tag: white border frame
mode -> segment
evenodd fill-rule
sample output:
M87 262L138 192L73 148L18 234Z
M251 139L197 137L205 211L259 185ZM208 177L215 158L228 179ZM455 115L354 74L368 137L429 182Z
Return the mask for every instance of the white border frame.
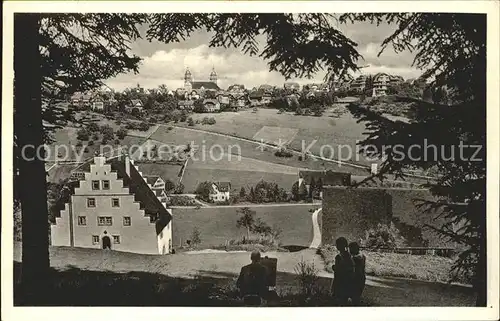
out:
M82 1L28 1L10 1L4 3L3 24L2 145L2 188L2 250L2 319L7 320L52 319L70 320L106 319L119 317L123 320L159 318L171 320L201 318L205 320L219 320L225 316L232 319L283 318L300 320L313 319L357 319L366 318L378 320L494 320L499 318L499 245L499 143L499 93L499 20L500 4L496 1L336 1L268 1L212 1L132 2L104 1L100 2ZM488 260L488 303L486 308L456 308L446 307L426 308L422 307L402 308L299 308L253 309L251 313L245 308L78 308L73 307L55 308L39 308L13 307L12 287L13 273L12 255L13 251L12 225L13 223L12 208L12 155L13 127L12 123L13 87L13 12L148 12L281 12L285 11L290 12L394 12L415 11L415 7L420 12L448 12L487 13L487 56L488 60L487 87L488 96L487 125L487 163L488 223L487 228Z

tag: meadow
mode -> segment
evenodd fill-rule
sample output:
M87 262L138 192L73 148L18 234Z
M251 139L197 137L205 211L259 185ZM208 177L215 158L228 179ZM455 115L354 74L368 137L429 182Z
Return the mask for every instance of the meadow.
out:
M250 187L255 186L258 182L262 180L275 183L289 192L292 186L298 179L298 175L258 171L230 170L219 169L197 168L188 167L182 180L185 187L185 192L190 193L194 192L199 183L206 181L221 182L227 181L231 183L232 195L238 195L242 186L245 188L248 194Z
M227 154L240 155L245 158L297 168L322 169L329 169L337 171L348 172L357 175L366 175L368 171L363 169L354 168L346 165L340 165L311 158L304 160L299 160L299 155L295 154L291 157L278 157L275 155L276 149L272 147L262 146L256 143L238 139L215 133L204 132L188 128L176 127L170 130L165 126L160 126L157 131L152 134L150 138L156 141L162 142L166 144L181 145L191 144L196 151L195 157L199 160L208 159L213 155L218 159L228 159ZM235 163L240 162L237 157L233 157L234 163L228 165L231 170L233 165L237 167L241 167L241 165ZM213 130L213 128L208 128L204 130Z
M193 114L193 120L200 120L205 117L214 117L217 123L213 125L196 124L194 128L246 138L266 141L275 143L281 138L283 143L287 142L292 149L302 150L315 141L317 142L309 149L313 154L319 154L323 145L329 145L333 147L334 153L332 158L337 159L338 145L348 145L354 153L356 149L356 142L365 138L365 124L359 123L348 111L337 117L327 113L320 117L308 116L298 116L291 113L278 113L277 109L259 109L256 113L248 109L232 113L231 112L203 114ZM353 158L353 162L363 165L372 163L363 157ZM325 147L323 156L330 157L329 147ZM348 154L342 154L342 157L348 157Z

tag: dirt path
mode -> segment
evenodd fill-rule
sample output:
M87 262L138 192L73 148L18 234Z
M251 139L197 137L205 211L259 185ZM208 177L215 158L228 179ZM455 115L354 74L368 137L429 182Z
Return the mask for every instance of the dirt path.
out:
M247 207L251 208L260 207L278 207L301 206L308 206L310 207L321 206L321 203L265 203L259 204L251 203L249 204L226 205L213 205L211 204L207 206L203 206L203 208L242 208ZM171 206L171 208L189 209L193 209L198 207L196 206Z
M311 244L309 247L313 249L318 249L321 243L321 231L318 220L318 216L322 209L318 208L312 215L313 233L313 239Z

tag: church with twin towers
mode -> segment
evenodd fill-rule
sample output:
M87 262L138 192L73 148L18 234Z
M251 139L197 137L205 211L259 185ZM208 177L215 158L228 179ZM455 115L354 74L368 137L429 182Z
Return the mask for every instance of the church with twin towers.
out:
M184 88L187 92L191 92L194 90L214 90L216 91L221 90L217 84L218 78L216 71L213 67L208 80L200 81L195 81L193 75L189 69L190 68L186 68L184 79Z

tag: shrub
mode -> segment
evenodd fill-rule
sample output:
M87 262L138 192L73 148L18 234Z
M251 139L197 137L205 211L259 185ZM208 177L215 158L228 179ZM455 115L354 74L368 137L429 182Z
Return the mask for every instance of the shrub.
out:
M188 125L189 126L193 126L195 125L194 121L192 117L189 117L187 121Z
M186 122L187 118L187 115L184 113L180 115L179 120L181 122Z
M205 182L201 182L197 187L195 191L195 194L201 199L207 201L209 201L209 198L210 192L212 188L212 182L206 181Z
M119 139L115 139L114 143L115 145L119 145L120 144L120 140Z
M364 247L373 249L380 248L392 248L405 246L406 241L401 235L399 231L392 222L388 225L384 225L379 223L376 228L369 229L366 233L365 239L361 242Z
M101 126L100 130L103 136L103 141L104 139L108 140L112 140L114 137L114 132L113 128L112 128L108 125L104 125L102 126Z
M81 141L85 141L89 140L90 134L87 128L82 128L77 131L77 139Z
M191 234L191 242L194 247L199 246L197 245L201 244L201 234L198 228L196 227L194 227Z
M194 206L199 205L194 199L188 196L178 196L172 195L170 198L170 205L175 206Z
M175 187L173 191L174 194L182 194L184 191L184 185L182 183L178 183Z
M103 138L101 142L101 144L105 145L106 143L107 145L108 141L106 138Z
M88 146L93 146L94 145L94 141L92 140L91 139L88 143Z
M97 123L89 123L87 126L88 130L91 132L99 132L100 129Z
M149 130L150 126L150 124L146 122L141 122L138 129L141 131L145 131Z
M83 146L82 141L79 140L76 145L76 147L82 147Z
M293 156L293 153L285 148L281 148L275 152L275 156L280 157L282 157L289 158Z
M201 122L202 125L212 125L216 123L216 122L215 118L211 117L210 118L208 117L204 117Z
M117 137L121 140L123 140L127 134L128 132L126 128L121 127L121 128L118 129L116 133Z
M94 140L98 140L99 139L99 135L96 133L95 132L92 136L93 141Z
M295 267L295 271L297 280L299 284L301 293L306 299L313 295L314 291L318 289L317 283L319 279L318 273L319 271L316 267L314 263L310 263L306 262L302 259Z
M170 131L174 128L171 126L170 126L166 128L168 129L166 130Z

